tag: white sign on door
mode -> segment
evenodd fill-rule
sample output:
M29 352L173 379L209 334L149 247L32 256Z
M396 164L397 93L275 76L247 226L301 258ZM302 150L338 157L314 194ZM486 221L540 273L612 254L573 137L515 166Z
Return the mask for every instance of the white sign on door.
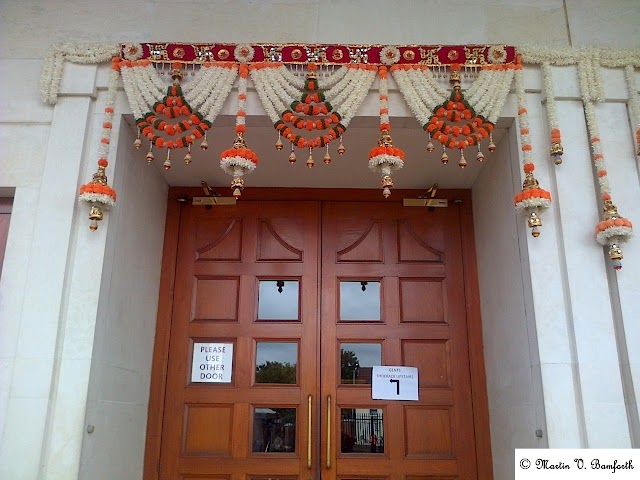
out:
M194 343L191 382L198 383L231 383L233 355L233 343Z
M418 400L418 370L416 367L394 366L374 366L372 374L372 399L391 400Z

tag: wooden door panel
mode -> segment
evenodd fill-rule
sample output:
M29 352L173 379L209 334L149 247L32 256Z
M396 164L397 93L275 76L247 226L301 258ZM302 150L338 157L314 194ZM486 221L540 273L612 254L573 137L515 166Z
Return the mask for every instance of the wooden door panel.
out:
M455 478L475 478L476 466L467 337L460 226L456 210L440 209L430 212L387 203L349 204L328 202L323 205L322 270L322 394L334 398L331 433L323 433L323 442L331 435L333 468L327 470L328 478L372 478L382 475L391 479L402 479L427 473ZM370 386L340 384L340 342L356 342L364 340L382 342L382 365L416 366L419 371L419 402L372 400ZM340 281L375 279L380 282L381 317L379 321L346 321L340 318ZM369 409L381 409L383 416L383 427L377 433L373 424L355 433L351 430L362 416L361 423L381 414ZM342 409L354 418L341 419ZM323 423L328 418L323 411Z
M256 478L272 478L278 475L292 476L307 468L307 395L317 397L318 285L319 205L315 202L299 202L294 205L282 202L241 203L236 206L211 209L182 206L174 291L174 298L161 455L160 478L173 480L179 478L210 478L244 478L247 473ZM191 365L194 343L224 342L233 344L233 363L231 383L191 383ZM260 299L260 283L274 288L280 280L285 288L293 289L295 280L299 291L293 319L259 320L259 301L279 301L278 293L265 289L265 299ZM295 369L297 375L263 377L292 383L256 383L257 344L275 359L276 369ZM276 361L283 342L296 345L295 364Z

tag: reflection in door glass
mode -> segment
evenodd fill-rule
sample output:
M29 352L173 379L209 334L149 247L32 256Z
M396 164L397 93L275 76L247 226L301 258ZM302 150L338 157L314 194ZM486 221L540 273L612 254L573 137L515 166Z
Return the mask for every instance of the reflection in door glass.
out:
M382 345L379 343L340 343L341 367L341 384L371 384L372 374L372 367L382 365L381 350Z
M344 321L380 321L380 281L340 281L340 319Z
M254 407L253 442L252 451L256 453L260 452L265 453L291 453L295 452L296 429L296 408L284 408Z
M365 408L343 408L341 411L341 453L384 453L383 409Z
M298 320L299 316L298 299L299 301L299 284L298 280L259 280L259 286L258 309L258 320Z
M298 346L297 342L256 342L256 360L255 383L282 384L297 384L297 368Z

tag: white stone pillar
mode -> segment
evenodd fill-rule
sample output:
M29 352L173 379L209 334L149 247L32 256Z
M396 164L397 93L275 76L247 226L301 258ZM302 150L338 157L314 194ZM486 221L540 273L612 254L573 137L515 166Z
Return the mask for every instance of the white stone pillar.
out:
M7 408L7 418L0 446L0 478L29 480L38 478L46 433L51 427L51 419L55 406L51 400L59 382L60 353L64 344L65 320L68 285L69 258L74 248L72 236L78 186L80 182L81 163L85 147L87 124L95 82L96 66L77 66L65 78L73 78L73 85L63 82L63 94L54 109L40 191L33 214L35 218L33 236L29 250L26 271L24 304L20 315L18 336Z
M640 226L640 182L638 176L638 157L635 153L635 125L629 125L627 110L623 102L626 95L626 88L620 88L610 94L616 94L624 98L613 98L595 108L601 136L601 143L607 166L613 200L622 216L629 218L635 227L636 235L622 246L624 258L622 262L623 268L616 272L612 270L610 261L606 260L610 281L612 285L611 294L619 348L623 382L631 432L633 440L632 445L636 448L640 447L639 405L640 393L640 305L638 299L638 290L640 283L640 238L637 233ZM609 73L605 80L612 76L622 77L622 70L616 70ZM612 78L607 84L613 84L616 79Z
M571 320L571 312L566 310L567 302L566 279L563 274L565 268L564 259L557 247L563 241L558 196L555 189L548 157L548 143L544 140L547 132L545 115L542 107L540 95L528 93L526 97L536 169L534 173L541 186L552 193L553 204L542 216L541 235L537 238L531 237L528 227L524 246L527 252L531 283L544 403L548 442L549 448L578 448L582 446L580 400L573 355ZM525 88L540 91L539 69L525 70ZM513 186L517 191L521 190L524 177L522 165L514 165L514 178L520 178L519 184ZM518 152L521 148L520 139L518 135ZM527 223L523 215L520 221Z
M557 96L568 98L557 101L558 118L564 146L563 164L553 169L557 187L557 201L561 223L561 234L558 245L565 264L565 288L567 296L566 310L568 314L569 328L572 332L585 437L583 447L596 448L630 448L630 437L623 390L607 274L607 267L602 250L595 242L593 233L599 217L596 188L593 173L589 139L581 101L578 92L577 73L574 67L560 69L554 69Z

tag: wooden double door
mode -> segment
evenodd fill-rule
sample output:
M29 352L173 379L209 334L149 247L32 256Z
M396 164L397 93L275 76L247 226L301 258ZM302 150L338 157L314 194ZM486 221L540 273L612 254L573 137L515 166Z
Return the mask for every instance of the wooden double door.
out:
M209 209L182 205L178 219L168 219L178 231L174 252L165 258L164 269L172 269L170 332L158 331L157 343L165 338L168 360L153 371L164 370L163 401L151 403L162 412L151 412L147 451L147 461L155 446L160 460L148 462L144 477L171 480L227 479L232 480L320 480L349 479L430 480L488 478L487 447L477 448L478 439L489 437L477 430L487 415L485 402L473 402L472 377L467 320L469 308L465 285L460 208L420 209L403 207L400 202L243 201L234 206ZM372 371L377 365L418 367L419 400L372 400Z

